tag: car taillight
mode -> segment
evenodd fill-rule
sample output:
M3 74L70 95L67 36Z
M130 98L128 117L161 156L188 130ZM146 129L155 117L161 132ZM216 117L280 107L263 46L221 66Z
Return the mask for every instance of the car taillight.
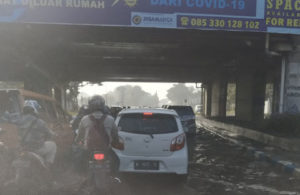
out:
M123 139L119 137L119 139L118 143L113 143L111 144L114 149L117 149L123 151L124 149L124 143Z
M176 151L180 150L184 147L185 143L185 134L182 134L178 136L171 141L170 151Z
M105 155L101 153L95 153L94 156L94 160L100 161L105 159Z
M146 112L142 114L145 116L152 116L154 114L150 112Z

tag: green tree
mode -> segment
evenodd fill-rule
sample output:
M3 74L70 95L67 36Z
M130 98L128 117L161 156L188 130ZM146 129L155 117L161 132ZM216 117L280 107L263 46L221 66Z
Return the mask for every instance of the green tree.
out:
M79 93L79 88L84 86L87 85L92 85L96 84L98 85L102 85L102 83L92 82L73 82L75 81L65 84L64 88L65 87L67 94L66 98L68 106L68 109L71 111L77 111L78 109L78 96L80 92Z
M192 87L188 87L184 84L180 83L178 84L174 84L172 88L170 88L167 92L167 96L168 98L172 103L173 104L183 105L187 103L192 99L194 98L194 88Z
M108 104L112 105L131 106L144 106L157 107L159 103L159 99L157 95L158 94L152 95L145 91L139 86L124 85L126 86L122 86L118 87L112 92L103 95L106 100Z

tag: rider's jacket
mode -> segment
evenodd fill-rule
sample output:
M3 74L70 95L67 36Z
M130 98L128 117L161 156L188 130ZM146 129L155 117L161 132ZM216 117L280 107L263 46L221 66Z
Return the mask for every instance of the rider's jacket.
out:
M75 140L76 143L78 143L82 142L85 149L86 148L87 150L87 141L89 133L90 130L93 129L94 121L91 120L90 115L86 115L88 116L83 117L79 125L79 131L77 136ZM109 142L111 143L114 141L118 140L118 131L116 126L114 122L114 118L111 116L109 115L108 114L103 122L104 128L107 133L107 134L109 137ZM100 111L95 111L97 112L92 113L93 117L97 119L101 119L104 114Z

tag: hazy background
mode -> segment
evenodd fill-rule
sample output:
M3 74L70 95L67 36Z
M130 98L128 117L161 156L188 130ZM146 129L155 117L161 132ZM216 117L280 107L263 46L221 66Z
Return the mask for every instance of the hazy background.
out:
M93 95L98 94L103 96L109 106L144 106L157 107L166 104L189 105L194 106L200 104L201 98L200 89L196 87L196 83L152 83L118 82L104 82L100 84L95 84L83 83L79 89L79 93L78 100L80 105L87 104L88 98Z

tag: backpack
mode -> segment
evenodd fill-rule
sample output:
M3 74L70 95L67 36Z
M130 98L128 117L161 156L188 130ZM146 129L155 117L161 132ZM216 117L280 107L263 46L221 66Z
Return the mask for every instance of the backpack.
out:
M93 122L93 126L92 127L89 131L87 139L87 149L91 151L100 150L102 150L107 151L109 148L109 137L105 129L104 124L104 120L106 119L106 115L103 115L100 119L96 119L93 115L89 115L90 120Z
M33 151L40 148L43 144L45 140L44 136L42 135L44 134L39 127L36 126L40 120L37 118L33 120L28 128L24 129L25 133L24 134L22 138L21 136L21 146L26 149L32 151Z

